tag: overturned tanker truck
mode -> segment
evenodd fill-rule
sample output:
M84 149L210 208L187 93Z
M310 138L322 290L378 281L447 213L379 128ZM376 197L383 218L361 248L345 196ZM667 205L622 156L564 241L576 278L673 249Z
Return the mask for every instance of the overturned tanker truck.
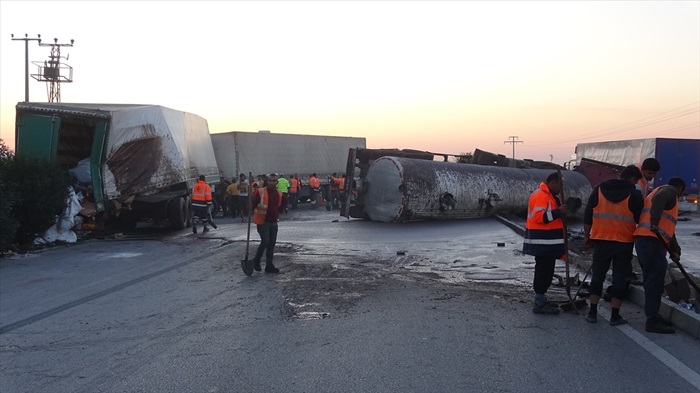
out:
M478 218L499 214L526 214L530 195L548 175L557 170L545 169L504 167L446 162L434 161L431 154L400 151L402 156L384 156L373 159L356 161L358 156L371 157L365 152L351 151L348 163L348 173L358 177L356 166L360 166L359 177L354 180L354 193L349 194L344 204L341 214L347 217L362 218L385 222L397 222ZM586 202L593 188L583 174L561 169L565 189L564 193L573 216L581 217L583 212L582 204ZM368 161L372 161L368 167L362 168Z

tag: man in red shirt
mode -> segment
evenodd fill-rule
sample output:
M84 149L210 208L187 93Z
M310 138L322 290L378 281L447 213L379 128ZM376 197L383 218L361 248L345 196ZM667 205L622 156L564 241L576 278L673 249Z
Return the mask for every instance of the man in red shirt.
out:
M279 269L273 265L274 248L276 243L278 229L279 213L287 208L288 201L286 195L281 192L277 189L278 174L270 174L267 178L267 186L259 188L252 196L253 221L256 225L261 241L254 258L254 269L261 272L261 259L264 252L266 257L266 262L265 273L279 273Z

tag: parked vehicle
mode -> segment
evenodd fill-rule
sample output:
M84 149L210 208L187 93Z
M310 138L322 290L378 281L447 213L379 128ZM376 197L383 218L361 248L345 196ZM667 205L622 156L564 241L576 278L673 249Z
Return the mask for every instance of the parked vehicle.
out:
M129 226L134 226L139 219L168 220L173 229L183 229L191 224L190 199L191 190L199 175L204 175L214 189L220 180L206 120L196 115L156 105L41 103L18 103L16 107L16 151L18 155L29 155L54 161L71 172L76 188L81 189L93 199L95 211Z
M594 160L599 162L621 166L634 165L640 165L645 158L655 158L661 163L661 169L657 174L653 182L654 186L665 184L672 177L680 177L686 182L686 194L698 194L698 179L700 175L700 139L648 138L644 139L588 143L578 144L576 148L576 155L577 165L581 165L582 159Z
M214 152L222 178L231 179L242 173L248 175L249 171L254 175L273 173L284 173L288 179L295 173L299 174L303 184L299 196L301 200L309 199L310 191L307 181L312 173L316 173L325 190L328 186L327 179L334 173L343 173L347 164L348 151L352 148L366 148L366 138L356 137L319 136L312 135L278 134L267 131L253 132L232 131L234 132L216 133L211 135Z

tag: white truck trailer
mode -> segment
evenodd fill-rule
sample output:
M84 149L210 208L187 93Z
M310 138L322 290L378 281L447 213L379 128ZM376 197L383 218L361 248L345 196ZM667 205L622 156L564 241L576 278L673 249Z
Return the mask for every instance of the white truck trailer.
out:
M218 171L206 120L196 115L156 105L45 103L18 103L16 109L17 155L28 155L55 162L67 169L72 169L77 182L91 192L97 212L109 212L125 225L132 226L141 218L151 218L155 220L168 220L174 229L182 229L190 225L190 192L199 175L204 175L209 183L215 186L219 179Z
M366 148L366 138L359 137L322 136L272 133L268 131L252 132L234 131L230 132L210 134L217 163L222 177L230 181L241 173L257 175L272 173L284 173L288 178L296 172L305 186L300 194L301 199L308 196L308 178L315 172L322 183L326 183L329 176L333 173L344 174L350 148Z

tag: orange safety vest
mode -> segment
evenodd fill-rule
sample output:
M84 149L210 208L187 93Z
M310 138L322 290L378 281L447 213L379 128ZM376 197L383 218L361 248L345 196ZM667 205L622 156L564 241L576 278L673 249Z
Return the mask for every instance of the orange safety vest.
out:
M212 201L211 188L205 181L201 180L194 185L191 198L193 206L198 207L207 207L207 203Z
M289 193L296 193L298 190L300 181L296 178L292 178L289 190Z
M678 203L676 203L672 209L663 211L658 225L659 233L667 245L669 245L674 235L678 216ZM640 217L640 221L634 233L634 236L644 236L657 237L655 233L651 231L651 217L650 213L652 204L653 197L659 189L665 186L654 189L645 200L643 209Z
M318 178L316 177L311 177L309 180L309 184L311 188L315 189L320 188L320 182Z
M593 209L593 217L590 239L613 241L624 243L634 243L634 232L636 228L636 223L634 219L634 215L629 208L630 195L622 201L617 203L612 202L605 198L599 187L598 194L598 203Z
M345 177L339 177L338 180L338 189L342 191L343 190L345 189Z
M331 191L336 191L339 189L340 179L335 177L333 177L331 181L330 186Z
M637 183L637 184L641 190L641 192L644 199L648 196L649 190L650 182L645 179L646 178L641 178Z
M254 223L260 225L265 223L269 200L269 195L266 186L258 190L260 197L260 203L255 207L254 212L253 219ZM278 209L282 203L282 192L276 189L275 190L278 194Z
M553 256L560 257L565 254L563 226L563 221L560 219L554 219L552 211L559 207L554 196L550 193L546 184L542 182L539 187L529 198L528 214L526 224L526 232L524 242L523 251L525 254L538 256Z

